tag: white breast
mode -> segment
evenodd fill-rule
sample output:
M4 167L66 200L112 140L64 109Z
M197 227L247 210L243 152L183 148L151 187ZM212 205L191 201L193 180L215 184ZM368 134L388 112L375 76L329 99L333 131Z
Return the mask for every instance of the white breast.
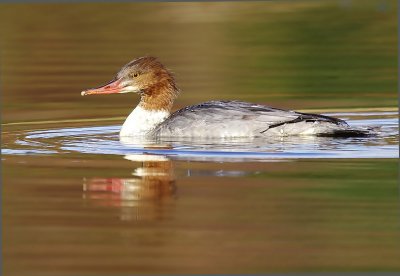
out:
M160 110L161 111L148 110L141 107L137 106L126 119L122 127L120 132L120 136L142 136L146 135L167 118L170 114L169 112Z

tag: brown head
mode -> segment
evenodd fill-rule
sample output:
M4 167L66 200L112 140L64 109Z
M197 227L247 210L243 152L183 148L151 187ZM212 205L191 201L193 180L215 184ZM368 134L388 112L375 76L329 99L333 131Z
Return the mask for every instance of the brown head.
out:
M161 110L170 111L172 107L173 102L177 95L179 90L176 86L173 75L154 57L150 57L146 56L135 59L127 64L120 70L112 81L105 85L97 88L91 89L81 92L81 96L99 94L127 93L131 92L139 94L141 97L140 107L150 110Z

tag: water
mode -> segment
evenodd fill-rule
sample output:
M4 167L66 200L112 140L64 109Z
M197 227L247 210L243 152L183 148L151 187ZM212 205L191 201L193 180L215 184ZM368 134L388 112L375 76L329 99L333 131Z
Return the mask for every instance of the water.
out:
M379 270L391 271L398 268L399 206L395 179L398 153L398 129L396 112L350 112L331 114L347 120L351 126L370 126L378 135L364 138L290 137L266 141L262 139L195 140L119 140L117 125L54 128L44 124L38 129L7 131L3 134L2 158L5 183L4 189L5 255L5 270L19 275L28 271L46 275L78 274L93 273L97 275L140 273L187 273L193 271L205 273L320 271L329 269L362 271Z
M2 134L2 175L3 275L122 275L145 274L261 274L281 272L400 272L400 206L398 182L398 73L397 0L350 1L287 1L180 3L124 3L0 4ZM81 98L80 91L107 83L125 62L146 54L158 56L175 74L181 93L173 109L210 100L241 100L305 112L321 113L345 119L353 127L370 127L375 135L362 138L290 137L271 139L210 139L119 140L118 133L120 125L138 101L138 97L129 94Z

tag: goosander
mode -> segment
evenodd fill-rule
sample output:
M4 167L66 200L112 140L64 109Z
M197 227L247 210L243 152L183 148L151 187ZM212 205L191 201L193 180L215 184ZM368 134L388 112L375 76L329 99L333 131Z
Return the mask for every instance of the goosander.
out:
M365 136L367 131L353 129L343 120L322 115L299 112L270 107L262 105L239 101L211 101L183 108L171 114L173 103L179 92L173 74L155 57L146 56L134 59L123 67L112 81L100 87L91 89L81 92L82 96L86 95L124 93L134 92L140 95L140 101L136 108L132 111L125 121L120 131L120 136L169 137L257 137L301 135L334 136Z

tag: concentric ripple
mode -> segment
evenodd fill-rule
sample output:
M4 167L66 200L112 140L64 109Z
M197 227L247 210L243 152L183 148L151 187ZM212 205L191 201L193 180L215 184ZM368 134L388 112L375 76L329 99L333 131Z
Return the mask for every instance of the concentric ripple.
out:
M118 155L146 154L167 156L172 159L204 161L210 160L217 161L267 161L285 159L312 158L395 158L399 157L398 142L398 121L396 112L371 112L367 113L332 113L327 115L335 116L346 120L351 126L373 128L377 135L372 137L342 138L320 137L285 137L267 140L262 138L199 139L189 138L142 140L143 139L125 138L120 140L119 135L120 126L115 125L96 127L83 127L75 128L71 127L8 133L3 141L2 154L9 155L65 154L94 154L101 155L105 154Z

